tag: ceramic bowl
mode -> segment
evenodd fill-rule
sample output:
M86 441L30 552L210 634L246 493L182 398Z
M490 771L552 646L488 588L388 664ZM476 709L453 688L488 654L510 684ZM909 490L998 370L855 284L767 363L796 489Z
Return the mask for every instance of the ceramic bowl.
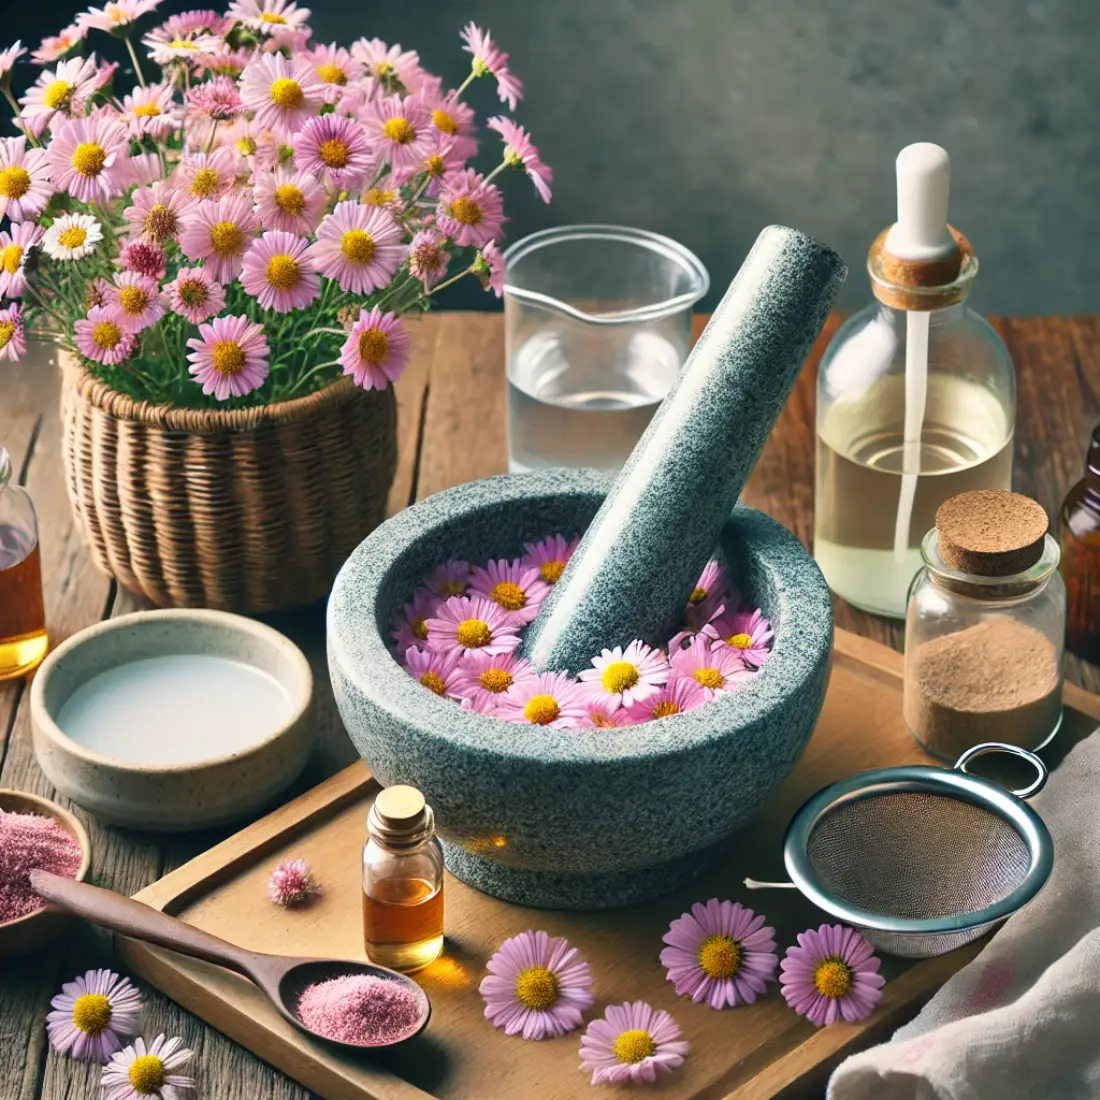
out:
M610 485L609 477L590 471L552 470L469 483L433 496L388 520L355 550L336 580L328 609L329 669L341 715L356 747L381 782L417 785L433 806L449 869L463 881L505 900L542 907L588 909L629 903L660 894L698 873L712 861L721 842L748 819L793 767L810 737L824 698L832 638L832 600L816 564L793 535L761 512L736 508L721 533L720 549L740 590L772 620L777 635L770 659L751 682L691 712L624 729L558 730L511 724L473 712L427 691L398 666L388 641L395 614L438 563L453 557L474 561L519 555L524 543L558 531L570 536L585 531Z
M32 684L31 703L34 749L44 774L62 794L109 823L156 831L177 831L211 827L245 817L267 806L302 771L313 745L313 677L306 657L289 639L267 626L244 617L218 611L181 609L140 612L101 622L66 640L46 658ZM91 678L127 662L169 654L197 654L221 656L252 665L275 677L291 697L290 717L263 738L239 750L184 764L146 764L102 754L72 740L58 725L57 718L68 697Z
M59 936L74 919L54 906L47 906L21 918L0 924L0 957L19 957L34 950ZM0 810L12 813L29 813L54 819L73 837L84 855L75 878L82 881L89 871L91 860L90 841L84 828L75 816L49 800L16 790L2 789L0 793Z

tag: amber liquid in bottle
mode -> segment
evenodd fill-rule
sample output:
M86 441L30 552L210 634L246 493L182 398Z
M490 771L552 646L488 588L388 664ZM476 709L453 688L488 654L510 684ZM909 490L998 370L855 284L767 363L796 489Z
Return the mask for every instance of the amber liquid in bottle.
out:
M1085 475L1068 493L1060 512L1061 561L1060 568L1067 591L1067 648L1090 662L1100 663L1100 425L1093 432L1087 456Z
M37 666L45 655L48 648L38 543L28 550L26 534L12 525L0 524L0 680L22 676Z
M364 893L364 933L366 950L371 961L390 968L407 971L426 965L438 957L443 948L444 910L443 888L425 880L416 878L382 879L373 885L373 895Z

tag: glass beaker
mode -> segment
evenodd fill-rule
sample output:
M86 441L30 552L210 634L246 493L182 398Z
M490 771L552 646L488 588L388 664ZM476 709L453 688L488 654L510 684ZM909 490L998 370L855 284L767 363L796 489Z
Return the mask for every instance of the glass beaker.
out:
M503 254L506 266L505 305L509 468L512 473L553 466L618 469L630 454L658 406L669 391L690 349L692 308L709 289L709 277L701 262L688 249L661 235L637 229L606 225L581 225L541 231L515 243Z

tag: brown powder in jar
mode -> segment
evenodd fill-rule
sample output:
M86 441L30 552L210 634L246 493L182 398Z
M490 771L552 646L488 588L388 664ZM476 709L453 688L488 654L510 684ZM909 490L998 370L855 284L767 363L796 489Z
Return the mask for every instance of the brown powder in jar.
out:
M1040 631L1011 619L997 617L921 644L910 658L904 690L904 716L909 727L929 751L953 760L971 746L988 741L999 741L1031 749L1044 743L1058 724L1062 704L1060 670L1056 648Z

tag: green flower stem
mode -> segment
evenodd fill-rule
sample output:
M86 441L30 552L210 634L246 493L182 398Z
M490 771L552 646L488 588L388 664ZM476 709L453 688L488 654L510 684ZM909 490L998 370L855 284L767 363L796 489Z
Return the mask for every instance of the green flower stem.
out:
M450 278L437 284L427 291L427 295L433 295L446 288L456 283L466 276L474 273L474 267L471 265Z
M146 81L144 77L138 57L132 42L131 38L128 33L124 39L131 58L133 63L136 78L142 88L147 87Z
M472 65L471 72L455 92L455 100L459 99L465 90L469 87L472 82L480 77L482 74L475 61Z
M483 181L483 185L489 183L501 173L501 172L510 167L509 161L505 158Z
M15 125L23 132L32 146L41 148L41 144L30 130L29 125L25 125L20 122L21 109L11 92L9 86L5 85L0 88L5 98L10 105L15 116L14 121Z

